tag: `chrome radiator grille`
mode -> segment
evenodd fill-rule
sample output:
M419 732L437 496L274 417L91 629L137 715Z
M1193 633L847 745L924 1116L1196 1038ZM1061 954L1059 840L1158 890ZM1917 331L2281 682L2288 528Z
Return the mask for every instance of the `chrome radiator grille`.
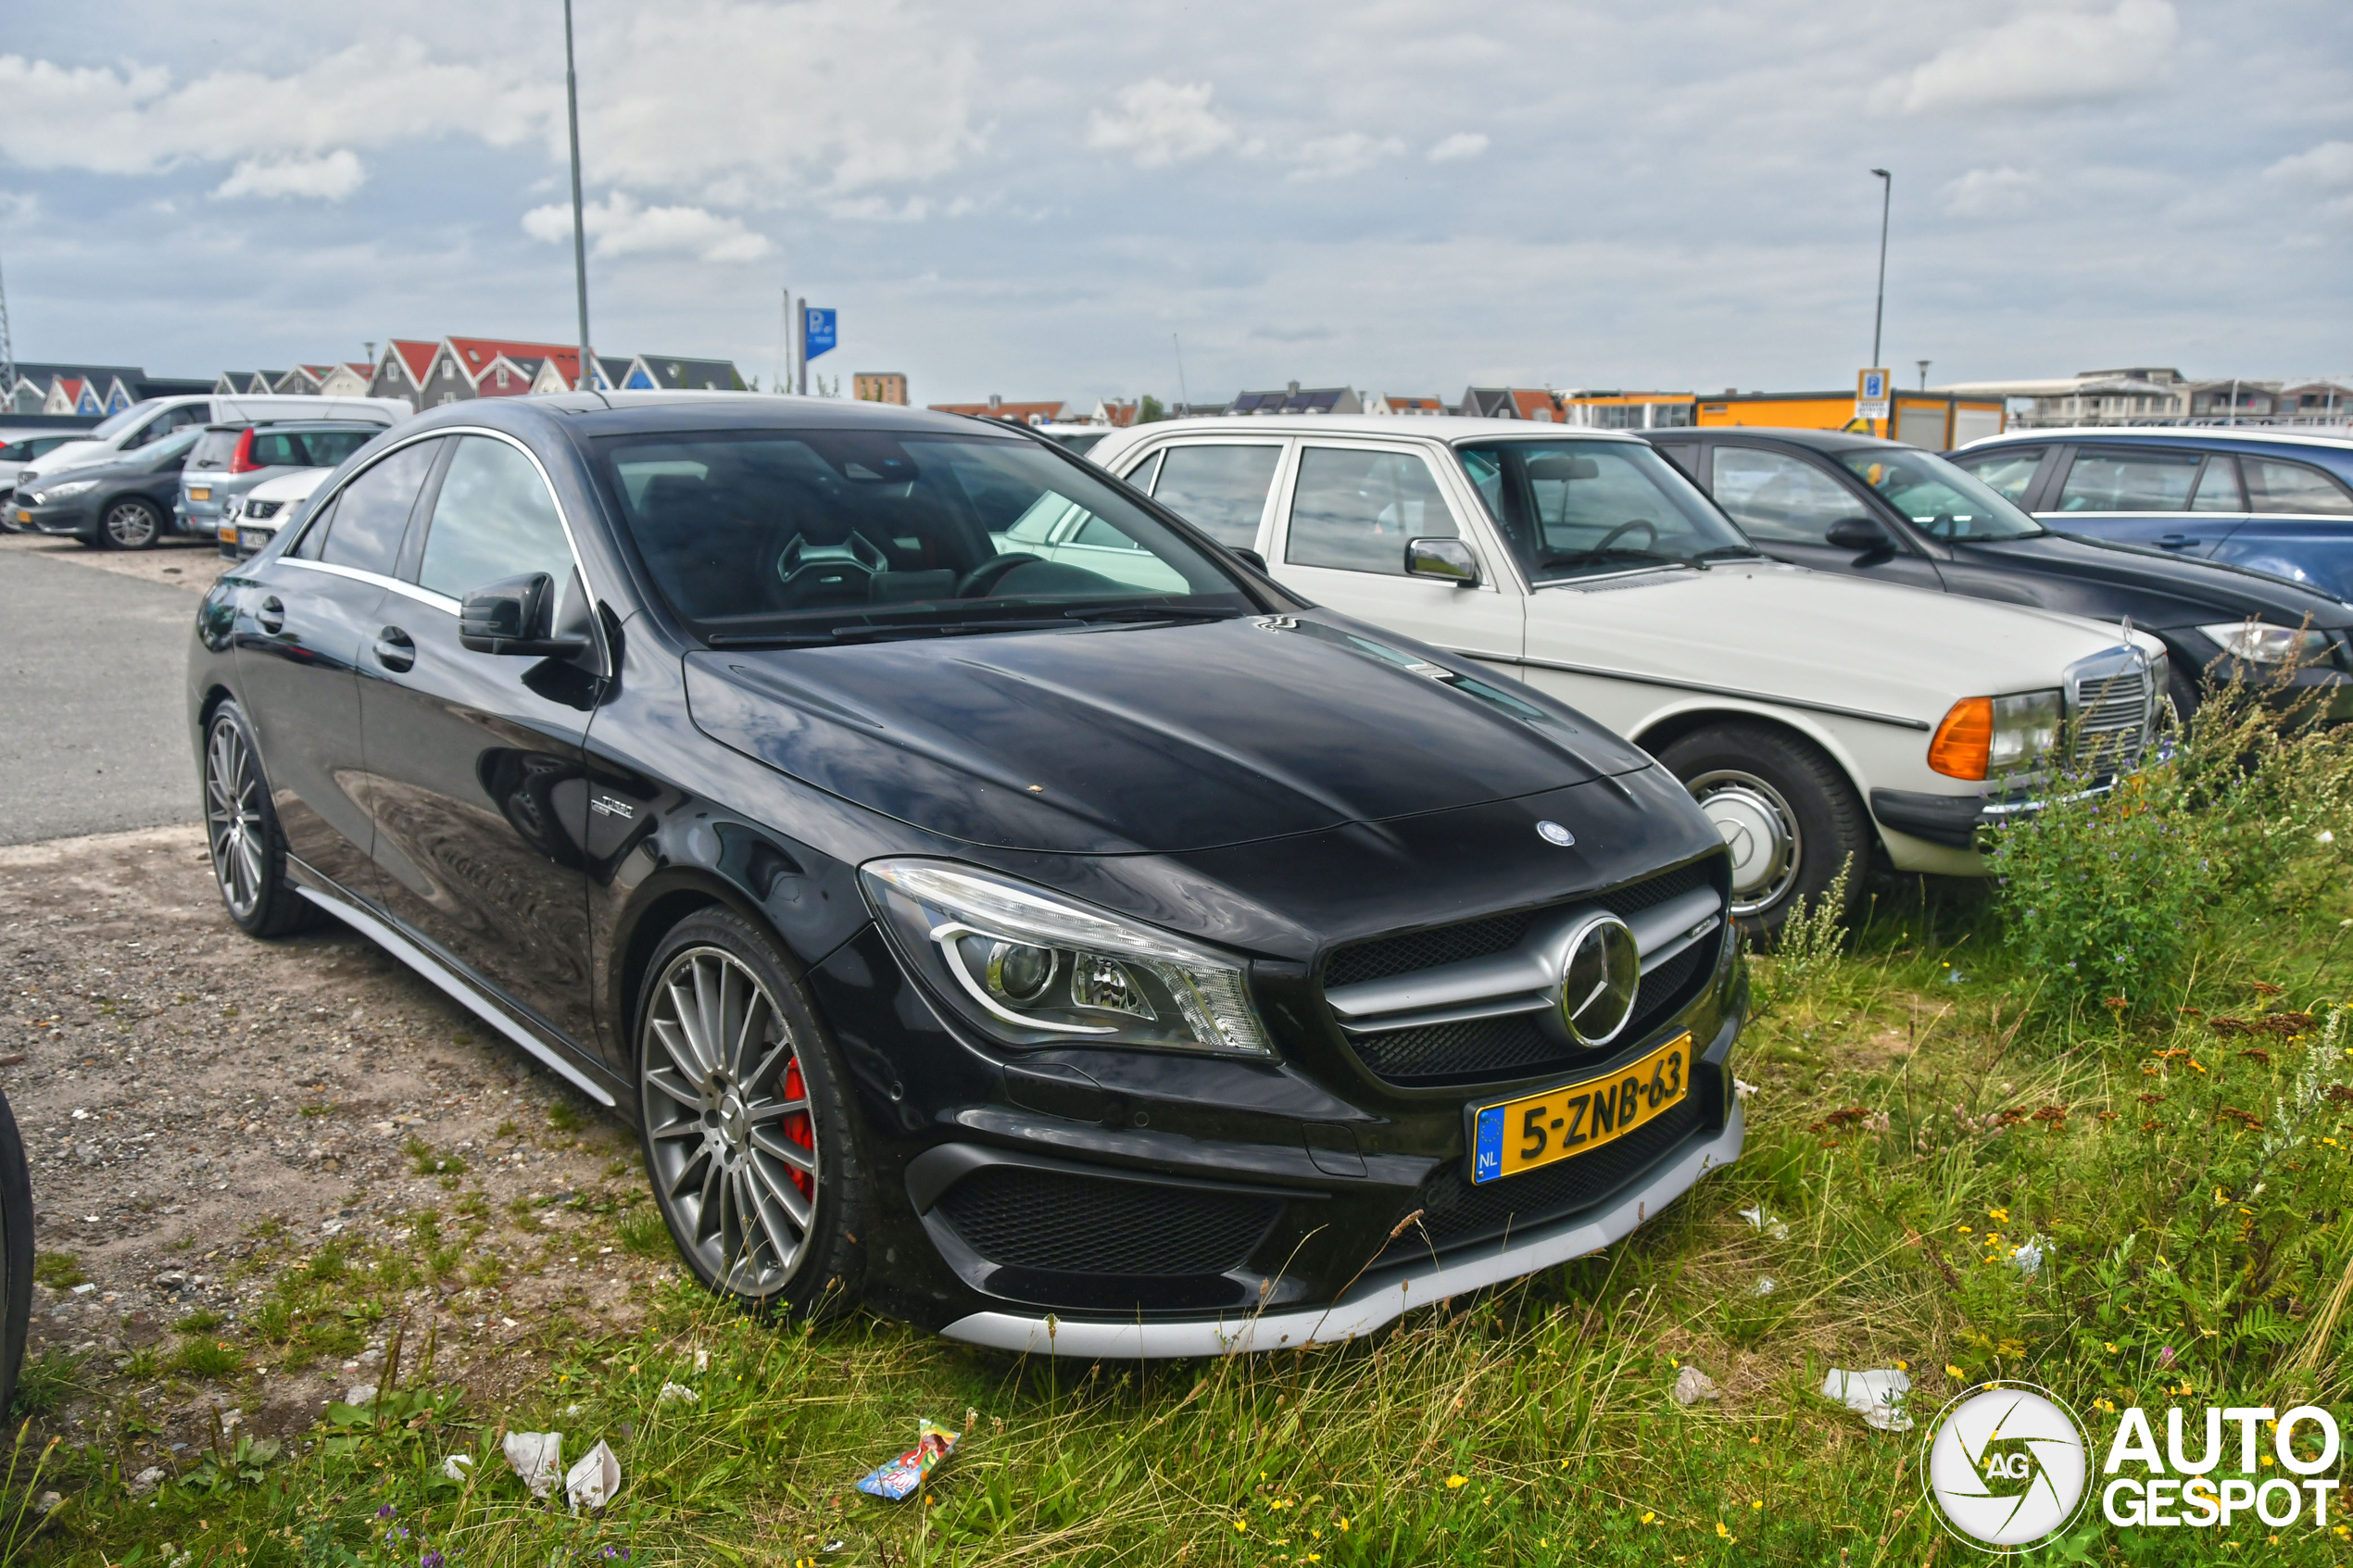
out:
M2108 671L2077 677L2070 693L2070 718L2074 736L2072 759L2078 768L2102 769L2129 767L2135 763L2148 742L2153 716L2153 695L2149 666L2139 662Z

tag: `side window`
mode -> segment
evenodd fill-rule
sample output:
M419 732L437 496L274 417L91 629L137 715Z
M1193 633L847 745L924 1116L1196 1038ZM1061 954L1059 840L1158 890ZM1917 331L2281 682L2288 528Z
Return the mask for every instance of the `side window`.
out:
M325 540L331 529L336 502L332 499L312 514L300 538L284 553L292 558L321 559Z
M1702 450L1700 444L1693 442L1655 443L1657 450L1671 460L1689 476L1695 480L1702 478L1699 468Z
M1221 544L1232 547L1252 547L1281 452L1279 445L1180 445L1166 451L1151 495Z
M2353 516L2353 499L2338 483L2314 467L2266 458L2242 457L2249 510L2259 513L2297 513L2309 515Z
M313 466L307 461L301 435L264 431L256 433L252 454L254 464L262 467L292 466L296 467Z
M1164 454L1156 451L1140 465L1129 470L1124 477L1126 483L1150 495Z
M518 449L488 437L462 436L441 483L426 535L419 577L420 586L455 598L505 578L537 572L548 574L560 587L567 582L574 565L554 499L534 464Z
M2195 512L2216 512L2235 513L2245 510L2234 462L2231 456L2219 454L2208 457L2189 509Z
M1822 544L1830 525L1843 519L1867 515L1869 509L1831 477L1795 456L1764 449L1720 445L1713 452L1711 489L1716 500L1752 538L1768 542Z
M410 512L439 447L437 441L422 441L396 452L359 474L339 493L330 518L308 531L300 555L310 556L309 540L324 533L316 558L325 563L389 575L394 571Z
M1404 576L1404 545L1412 537L1456 537L1458 531L1427 463L1416 454L1308 445L1302 450L1286 545L1286 559L1293 564Z
M2201 460L2198 453L2144 449L2080 450L2070 467L2057 504L2059 512L2179 512L2186 509Z
M302 436L302 444L308 466L329 468L337 466L355 453L379 432L373 428L346 432L310 432Z
M31 440L27 439L0 445L0 461L28 462L32 456Z
M2027 491L2047 450L2040 446L2008 447L1974 456L1963 455L1949 459L2016 506L2025 507Z

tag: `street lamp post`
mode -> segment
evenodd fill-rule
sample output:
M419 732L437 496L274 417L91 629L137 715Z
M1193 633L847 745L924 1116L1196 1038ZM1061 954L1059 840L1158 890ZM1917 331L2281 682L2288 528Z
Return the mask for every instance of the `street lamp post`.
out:
M573 208L575 234L575 265L579 344L579 390L592 390L593 384L587 297L585 263L585 224L572 13L572 0L564 0L564 22L567 68L567 90Z
M1882 181L1883 193L1882 208L1882 227L1880 250L1877 298L1875 302L1873 347L1869 365L1876 367L1881 363L1881 331L1883 317L1884 287L1890 209L1892 202L1892 173L1889 169L1874 168L1870 172Z

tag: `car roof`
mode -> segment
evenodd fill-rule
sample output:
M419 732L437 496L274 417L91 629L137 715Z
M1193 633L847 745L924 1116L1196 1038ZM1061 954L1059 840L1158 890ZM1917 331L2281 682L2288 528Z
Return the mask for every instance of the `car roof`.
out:
M297 419L271 419L208 423L204 428L206 433L240 433L248 429L265 429L300 433L307 431L338 432L359 429L379 432L390 428L378 421L363 420L339 420L317 417L308 417Z
M2094 427L2040 429L2005 433L1967 443L1965 448L2058 440L2135 443L2147 442L2178 445L2187 442L2206 442L2228 445L2305 445L2340 451L2353 445L2353 434L2333 435L2269 427L2183 426Z
M1289 435L1316 433L1398 438L1414 437L1449 442L1504 437L1589 440L1607 442L1640 441L1639 433L1536 421L1450 415L1250 415L1176 419L1126 428L1129 434L1182 431L1238 434Z

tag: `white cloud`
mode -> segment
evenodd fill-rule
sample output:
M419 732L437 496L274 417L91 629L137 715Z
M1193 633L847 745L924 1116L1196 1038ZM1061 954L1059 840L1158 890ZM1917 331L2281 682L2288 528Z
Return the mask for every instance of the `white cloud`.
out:
M1091 114L1087 144L1096 150L1130 153L1139 168L1156 168L1204 157L1236 142L1239 132L1210 106L1215 87L1210 82L1184 83L1151 79L1120 89L1114 110L1095 109Z
M218 198L304 196L339 202L356 191L367 177L360 160L349 149L337 149L321 157L296 157L271 159L249 158L240 161L231 175L211 193Z
M2264 170L2265 178L2313 184L2325 188L2353 185L2353 143L2332 139L2304 152L2281 158Z
M1905 76L1881 85L1869 97L1873 108L1915 113L1930 110L2062 105L2112 98L2157 85L2167 78L2179 31L2179 21L2170 0L2120 0L2106 12L2035 7L2007 22L1964 36Z
M1431 147L1427 156L1428 161L1435 163L1474 157L1484 152L1490 144L1490 138L1482 132L1456 132L1446 137Z
M746 262L766 257L773 247L766 237L748 230L740 220L691 206L644 207L624 192L616 192L605 202L587 204L582 214L586 233L594 240L593 252L601 257L637 255L686 255L708 262ZM522 219L525 232L541 241L568 242L573 237L572 214L568 205L550 205L532 209Z
M1395 138L1375 138L1364 132L1350 132L1309 140L1299 147L1296 157L1300 166L1290 177L1296 181L1342 178L1363 171L1404 152L1403 143Z
M2007 167L1972 169L1943 187L1945 211L1961 218L1992 219L2017 217L2032 209L2045 184L2038 174Z

